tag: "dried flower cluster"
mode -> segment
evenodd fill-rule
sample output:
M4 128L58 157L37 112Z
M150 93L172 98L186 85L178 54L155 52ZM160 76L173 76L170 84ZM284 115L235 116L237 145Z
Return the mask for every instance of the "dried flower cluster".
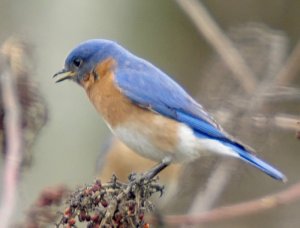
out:
M65 210L60 220L57 224L57 227L63 226L66 227L75 227L76 223L86 223L88 227L149 227L149 224L145 223L144 216L145 212L151 211L153 207L152 203L148 200L151 195L157 192L162 194L163 188L156 183L157 179L153 179L147 180L137 179L137 175L131 175L129 184L119 182L115 176L112 177L111 181L105 184L101 184L98 180L91 185L80 188L71 195L67 202L68 206Z

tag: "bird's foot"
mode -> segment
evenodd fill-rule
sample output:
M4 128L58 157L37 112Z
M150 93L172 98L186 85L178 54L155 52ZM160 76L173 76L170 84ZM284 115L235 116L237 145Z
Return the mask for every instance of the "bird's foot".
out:
M157 184L156 185L157 178L155 178L157 174L161 172L164 169L171 163L171 159L167 158L165 158L162 162L156 165L148 171L141 174L133 173L128 176L130 183L132 189L133 187L138 185L139 186L147 184L161 193L162 196L163 192L163 187Z

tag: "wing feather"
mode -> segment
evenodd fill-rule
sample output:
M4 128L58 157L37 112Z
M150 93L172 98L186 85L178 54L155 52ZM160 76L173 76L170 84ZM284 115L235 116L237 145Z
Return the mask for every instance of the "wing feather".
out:
M135 103L143 107L151 109L161 114L185 123L189 125L196 130L203 124L210 126L211 130L215 129L215 134L219 135L223 134L221 128L211 116L204 110L202 106L195 101L185 90L169 77L162 72L155 68L150 71L148 69L146 73L140 73L144 71L138 71L131 69L121 70L116 72L116 82L118 86L127 97ZM185 116L189 116L191 118L182 118Z

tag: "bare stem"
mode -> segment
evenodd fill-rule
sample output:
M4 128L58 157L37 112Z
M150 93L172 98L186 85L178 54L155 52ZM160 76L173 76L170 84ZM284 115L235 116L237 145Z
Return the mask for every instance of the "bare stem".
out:
M193 200L193 202L190 208L189 209L188 214L192 214L196 212L204 212L208 210L213 207L215 203L219 198L226 186L231 177L234 170L230 167L235 167L236 163L236 160L226 159L222 159L219 163L216 168L211 174L208 179L205 190L198 193Z
M277 83L278 85L285 86L289 84L293 79L299 75L300 69L299 60L300 62L300 41L299 41L294 49L292 53L287 60L285 65L281 70L276 77Z
M3 70L0 74L0 83L2 95L3 104L3 108L5 113L5 129L7 137L6 138L6 144L7 146L4 170L4 175L2 187L3 187L1 199L0 212L0 220L1 222L0 227L9 227L10 219L13 213L16 200L16 196L18 181L19 172L22 156L22 139L21 132L20 109L20 105L17 97L16 84L14 80L13 73L13 69L10 69L11 66L8 66L13 59L11 54L6 52L2 54L7 56L1 56ZM15 49L8 47L14 43L6 43L3 47L2 51L7 51L6 47L7 48L11 48L10 51Z

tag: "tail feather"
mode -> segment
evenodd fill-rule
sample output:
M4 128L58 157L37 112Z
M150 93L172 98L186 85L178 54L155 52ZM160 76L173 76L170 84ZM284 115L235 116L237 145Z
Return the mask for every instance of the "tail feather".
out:
M241 148L236 146L229 143L223 143L225 144L231 148L238 154L240 159L259 169L260 170L273 178L281 181L286 182L287 180L286 176L281 172L261 159L250 153L246 151Z

